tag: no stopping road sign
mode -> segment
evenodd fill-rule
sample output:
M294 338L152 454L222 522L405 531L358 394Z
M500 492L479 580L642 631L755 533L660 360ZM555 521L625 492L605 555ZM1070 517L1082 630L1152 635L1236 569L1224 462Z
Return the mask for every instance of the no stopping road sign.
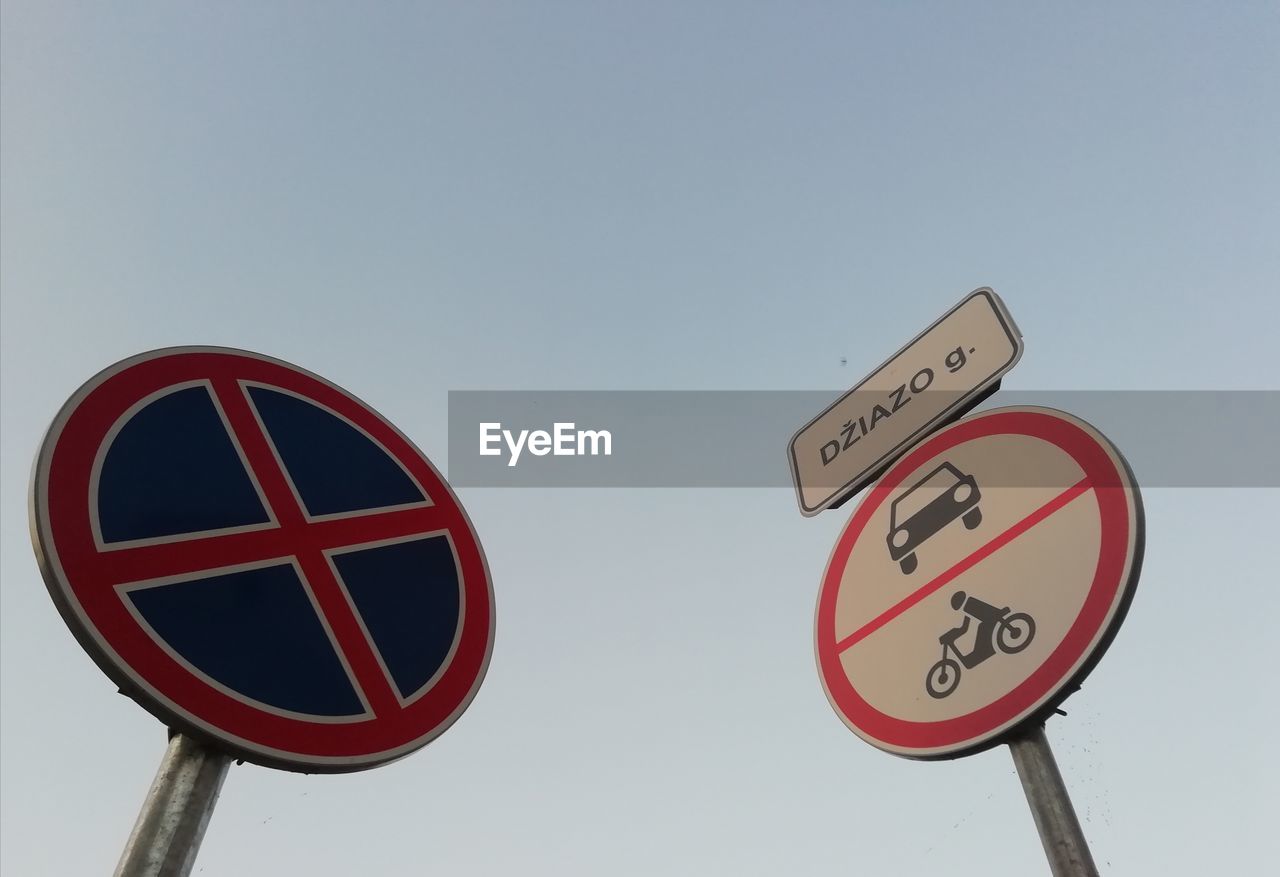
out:
M409 753L443 732L471 702L488 666L494 631L492 589L483 551L463 508L429 460L383 417L346 391L302 369L255 353L194 346L143 353L104 370L79 389L56 416L37 457L31 511L36 551L49 592L80 643L120 688L161 720L253 762L304 771L343 771L370 767Z
M967 418L931 436L898 461L864 497L839 537L823 577L816 614L815 647L821 679L832 706L851 729L873 745L899 755L922 758L948 757L987 748L1021 723L1042 716L1075 689L1100 658L1122 620L1137 581L1143 548L1143 513L1137 485L1120 453L1092 426L1064 412L1031 407L999 409Z

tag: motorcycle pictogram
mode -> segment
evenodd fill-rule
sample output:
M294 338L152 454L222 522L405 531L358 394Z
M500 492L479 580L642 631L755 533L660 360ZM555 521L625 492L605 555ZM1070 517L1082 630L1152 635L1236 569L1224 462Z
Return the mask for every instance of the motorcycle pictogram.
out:
M952 596L951 604L954 609L965 611L965 616L961 624L941 635L939 641L943 648L941 659L934 664L926 675L925 688L932 697L940 699L949 696L958 686L962 668L971 670L994 655L997 649L1006 654L1016 654L1028 647L1035 634L1035 621L1028 613L1011 613L1010 607L997 608L959 590ZM979 622L972 651L961 653L955 642L969 630L973 618ZM949 657L948 652L954 653L955 657Z

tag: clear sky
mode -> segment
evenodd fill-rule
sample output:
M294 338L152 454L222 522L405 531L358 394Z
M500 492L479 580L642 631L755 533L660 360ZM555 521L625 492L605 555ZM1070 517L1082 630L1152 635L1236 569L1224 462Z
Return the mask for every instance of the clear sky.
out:
M1274 373L1280 304L1280 8L1270 3L335 3L103 4L6 0L1 15L0 589L0 868L13 875L105 873L114 865L165 746L162 726L115 690L72 640L48 598L30 551L26 510L29 469L44 429L65 398L98 369L137 351L180 344L223 344L272 354L320 373L368 400L444 467L447 391L472 389L845 389L975 286L993 285L1021 324L1028 351L1006 385L1018 389L1280 389ZM1023 875L1048 871L1007 750L948 763L914 763L879 753L849 733L828 707L814 669L810 628L819 577L846 512L802 519L788 488L750 490L462 490L493 569L499 627L490 675L469 712L439 740L403 762L357 775L308 777L247 766L233 768L196 867L207 874L902 874ZM1253 873L1273 857L1275 756L1276 490L1149 489L1147 560L1131 616L1096 673L1048 729L1099 864L1113 875ZM1186 411L1187 431L1214 417L1209 408ZM1125 449L1141 479L1142 449ZM769 424L784 439L800 424Z

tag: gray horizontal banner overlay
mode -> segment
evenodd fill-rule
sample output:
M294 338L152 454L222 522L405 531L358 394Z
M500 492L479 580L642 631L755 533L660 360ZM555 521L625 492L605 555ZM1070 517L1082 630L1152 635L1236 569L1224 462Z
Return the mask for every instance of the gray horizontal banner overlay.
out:
M838 392L808 391L453 391L449 393L448 480L456 487L792 487L787 448L792 435L840 396ZM1107 436L1127 459L1140 485L1148 487L1280 487L1280 391L1001 391L981 404L979 411L1024 404L1056 408L1086 420ZM892 411L872 428L889 428ZM852 424L849 430L863 431L867 424Z

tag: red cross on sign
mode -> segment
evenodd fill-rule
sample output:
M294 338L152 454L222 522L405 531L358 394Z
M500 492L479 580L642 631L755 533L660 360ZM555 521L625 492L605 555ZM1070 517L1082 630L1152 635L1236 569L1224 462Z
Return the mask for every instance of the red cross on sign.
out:
M455 495L425 456L391 424L351 394L305 370L258 354L218 348L175 348L142 354L109 367L78 390L58 413L38 454L32 497L33 531L43 576L58 608L81 644L123 691L172 727L208 740L249 761L301 771L347 771L373 766L414 751L444 731L469 705L485 673L494 640L492 588L480 542Z

